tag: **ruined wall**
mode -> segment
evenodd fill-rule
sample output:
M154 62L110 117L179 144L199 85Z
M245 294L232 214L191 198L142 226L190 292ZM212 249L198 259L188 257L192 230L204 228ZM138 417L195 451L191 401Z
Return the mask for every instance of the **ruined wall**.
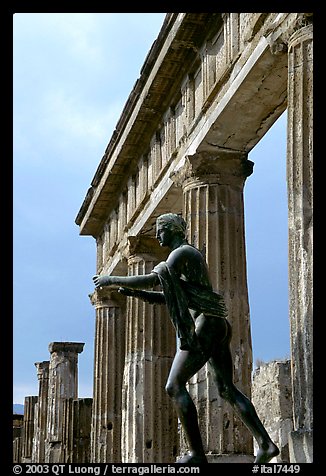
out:
M23 423L24 415L16 414L14 414L13 417L13 463L19 463L21 462L22 450L22 441L23 427Z
M83 463L90 462L91 419L92 409L92 398L79 399L77 392L78 370L77 363L78 355L83 349L84 343L62 342L53 342L48 345L51 356L50 361L36 362L36 366L39 385L39 395L25 397L24 416L14 416L13 425L13 462L34 463L70 463L74 462Z
M290 360L284 361L276 361L261 364L255 371L253 375L252 394L252 401L259 416L265 427L272 439L278 446L280 450L280 454L272 462L290 462L289 449L289 433L293 430L292 391ZM255 443L255 451L258 447Z

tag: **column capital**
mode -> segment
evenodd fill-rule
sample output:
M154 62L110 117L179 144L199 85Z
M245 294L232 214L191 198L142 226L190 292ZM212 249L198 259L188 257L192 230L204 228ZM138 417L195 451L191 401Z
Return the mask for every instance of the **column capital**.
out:
M269 26L265 32L264 35L270 47L270 50L273 55L284 54L289 50L290 45L293 36L296 36L296 33L306 26L311 25L312 27L313 17L313 13L302 13L288 14L284 13L278 15L275 19ZM284 24L287 24L286 28L284 28Z
M295 31L291 36L288 41L288 48L289 50L298 44L308 40L311 40L313 36L313 23L308 23L303 26Z
M48 361L43 361L41 362L35 362L34 364L37 370L37 376L39 380L43 378L48 378L49 368L50 362Z
M121 295L116 289L112 290L111 288L107 287L102 287L104 288L97 289L92 293L89 296L92 305L97 309L108 307L124 307L126 299L125 296Z
M243 184L246 177L252 174L254 163L247 159L247 154L239 151L217 152L204 151L192 155L186 156L184 165L178 170L172 173L170 177L176 185L186 187L193 184L197 185L211 183L226 185L227 184Z
M85 343L73 342L53 342L49 344L49 351L51 354L55 352L60 352L67 353L65 352L75 353L77 354L82 352L84 347Z

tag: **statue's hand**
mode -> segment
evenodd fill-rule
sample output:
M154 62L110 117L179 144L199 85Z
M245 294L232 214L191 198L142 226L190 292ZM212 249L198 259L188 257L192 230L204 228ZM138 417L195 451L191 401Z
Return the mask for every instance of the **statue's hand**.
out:
M109 286L112 284L111 281L110 276L104 276L96 275L92 277L96 288L99 288L105 286Z

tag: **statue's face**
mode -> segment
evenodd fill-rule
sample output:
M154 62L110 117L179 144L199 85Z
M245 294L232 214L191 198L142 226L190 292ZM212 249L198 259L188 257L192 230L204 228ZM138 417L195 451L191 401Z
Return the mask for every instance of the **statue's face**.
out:
M171 242L173 235L173 233L171 229L164 224L158 224L156 228L156 237L158 240L161 246L169 246Z

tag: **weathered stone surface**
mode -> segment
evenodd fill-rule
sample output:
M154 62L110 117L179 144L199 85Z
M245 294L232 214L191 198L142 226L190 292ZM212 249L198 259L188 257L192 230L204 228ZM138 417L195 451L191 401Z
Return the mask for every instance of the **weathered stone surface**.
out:
M65 462L65 455L63 441L63 433L65 430L64 423L64 403L65 399L70 398L76 399L78 396L78 354L83 351L84 343L70 342L51 342L49 346L50 355L49 374L48 405L47 432L45 450L45 462L50 463L54 463Z
M125 357L125 334L126 326L125 299L116 292L109 293L104 290L98 290L90 297L96 310L95 340L94 385L94 394L92 416L91 447L91 462L104 462L108 463L121 462L121 447L122 381Z
M13 417L13 463L19 463L21 462L22 452L22 443L23 423L24 415L16 414L14 414Z
M234 463L238 464L243 463L251 463L251 465L254 461L254 455L229 453L227 454L207 454L207 457L208 463Z
M64 400L63 421L63 437L64 459L65 463L72 463L76 462L83 463L90 463L91 457L90 444L92 408L92 398L78 399L69 398Z
M296 444L302 442L308 447L312 442L313 416L313 261L313 27L311 23L297 30L289 39L288 119L287 179L288 185L289 223L289 288L290 310L291 351L292 363L293 395L294 436L292 442L294 463L310 462L312 457L312 450L304 451L295 448ZM307 431L307 438L303 435Z
M252 400L255 406L257 412L265 427L280 450L280 454L271 462L281 462L290 463L289 446L289 433L293 430L292 397L292 389L290 361L272 361L272 362L261 364L255 371L253 376L252 393ZM255 445L255 451L257 451L257 445Z
M174 463L178 452L178 434L177 417L170 400L165 390L165 386L176 348L176 342L174 330L165 306L152 305L128 296L127 303L127 339L123 386L122 435L121 445L122 449L122 462L146 463L153 462ZM131 255L128 261L129 275L140 275L150 273L154 267L167 253L158 246L157 240L147 239L131 240L130 245ZM145 253L151 243L152 254Z
M252 173L252 164L244 154L217 151L215 158L212 151L188 157L184 168L174 175L174 179L183 184L184 200L184 215L188 224L189 241L202 251L206 258L210 272L210 276L214 289L223 294L228 310L228 319L233 328L231 346L234 365L234 384L249 397L251 392L250 382L252 359L246 267L244 228L243 188L246 177ZM252 437L241 421L233 412L229 404L219 397L217 386L208 364L189 381L189 391L198 408L201 432L204 440L205 450L209 453L222 454L226 455L232 453L250 455L253 451Z
M289 445L290 461L298 463L313 463L313 431L301 430L297 430L299 431L294 431L289 434Z
M32 452L34 432L35 407L36 403L37 405L38 398L37 396L25 396L24 409L23 429L22 438L22 462L27 463L32 462Z
M13 439L13 463L20 463L22 462L21 458L22 450L22 437L20 436L15 436Z
M45 443L47 432L48 397L49 379L49 361L44 361L35 363L37 370L37 375L39 383L39 391L38 400L35 409L35 415L32 457L32 462L41 463L45 463Z

